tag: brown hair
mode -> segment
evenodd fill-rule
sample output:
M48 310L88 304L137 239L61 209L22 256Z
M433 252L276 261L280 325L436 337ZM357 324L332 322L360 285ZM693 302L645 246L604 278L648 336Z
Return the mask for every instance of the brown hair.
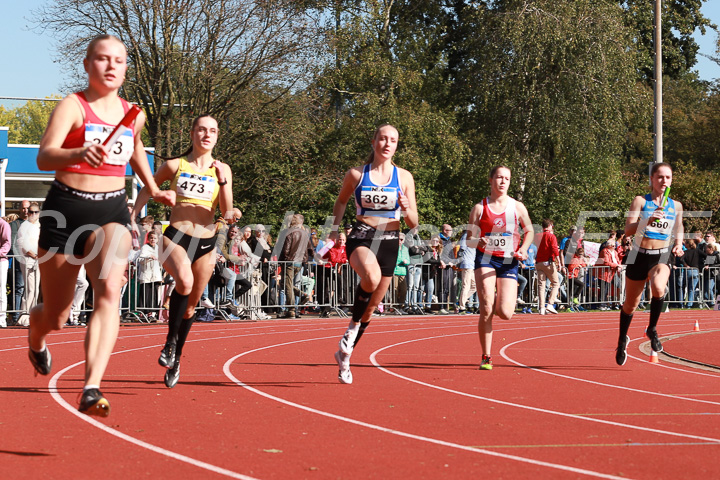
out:
M656 173L658 169L662 167L666 167L670 169L672 173L673 170L670 164L665 162L657 162L659 163L654 163L651 168L650 176L652 176Z
M508 167L504 165L497 165L492 168L489 175L489 179L492 179L496 174L498 170L502 168L506 169L511 172L511 169Z
M187 157L193 150L192 140L189 147L183 154L166 157L162 156L156 153L152 153L154 156L163 160L168 160L178 158ZM208 113L204 113L196 117L193 121L191 128L191 130L194 130L198 123L201 118L209 117L217 121L213 116Z

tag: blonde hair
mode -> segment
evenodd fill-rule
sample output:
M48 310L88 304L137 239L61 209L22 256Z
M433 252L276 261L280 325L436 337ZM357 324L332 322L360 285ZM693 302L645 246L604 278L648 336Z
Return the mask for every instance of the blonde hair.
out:
M373 141L376 139L378 134L379 134L380 130L386 127L391 127L397 131L398 131L397 128L390 124L386 123L379 126L375 131L373 135L372 140ZM371 151L366 159L365 164L371 164L374 160L374 149L371 149ZM395 163L391 161L392 164L395 165Z
M122 44L125 48L124 42L117 37L113 35L109 34L102 34L96 36L90 41L86 50L86 59L89 59L94 51L96 46L101 42L107 40L114 40Z

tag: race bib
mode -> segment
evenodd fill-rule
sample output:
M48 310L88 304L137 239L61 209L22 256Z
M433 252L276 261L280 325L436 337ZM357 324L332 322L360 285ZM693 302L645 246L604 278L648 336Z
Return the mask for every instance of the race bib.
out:
M514 253L514 247L513 236L505 233L489 233L485 235L487 243L483 250L489 253L502 253L504 257L511 257Z
M395 210L398 198L397 188L393 187L363 186L361 190L361 208L368 210Z
M214 191L216 183L215 177L209 176L203 176L186 172L182 172L178 178L176 190L178 196L200 200L208 201L212 201Z
M105 160L105 164L125 166L131 158L134 151L134 145L133 132L129 129L125 129L114 145L109 146L108 156ZM115 127L106 125L92 124L86 124L85 129L85 139L84 146L89 146L93 144L101 144L105 141Z

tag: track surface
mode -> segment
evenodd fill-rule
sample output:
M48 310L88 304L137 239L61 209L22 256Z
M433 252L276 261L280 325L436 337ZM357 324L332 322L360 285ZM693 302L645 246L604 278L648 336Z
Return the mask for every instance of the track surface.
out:
M333 355L348 320L308 318L236 324L195 324L186 345L179 384L171 391L162 384L163 369L156 364L167 326L123 326L101 389L113 405L110 418L98 420L76 413L77 397L82 384L84 329L67 329L48 338L54 364L50 376L33 378L26 352L26 330L9 328L0 332L1 403L0 478L37 478L42 473L55 478L103 478L255 478L259 479L332 478L620 478L659 479L720 478L720 373L664 362L654 365L640 349L648 314L635 314L626 366L618 367L614 361L618 314L604 313L516 316L511 321L495 321L494 371L478 371L480 353L475 316L375 317L352 359L354 385L339 384ZM669 312L660 317L660 337L689 333L665 342L665 350L707 361L714 356L716 340L720 317L717 312ZM692 332L697 319L702 331Z

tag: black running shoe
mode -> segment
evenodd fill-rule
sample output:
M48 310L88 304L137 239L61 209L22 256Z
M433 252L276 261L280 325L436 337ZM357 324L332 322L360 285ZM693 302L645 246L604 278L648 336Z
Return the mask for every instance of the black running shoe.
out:
M44 351L40 352L36 352L30 348L28 350L28 354L30 361L33 366L35 370L35 377L39 374L43 375L47 375L51 372L52 364L52 359L49 350L46 346Z
M110 404L103 396L99 389L95 388L85 390L82 392L78 410L82 413L93 416L106 417L110 414Z
M158 361L159 365L163 367L168 369L173 367L175 362L175 344L168 343L162 348Z
M164 382L167 388L173 388L177 383L179 379L179 361L176 361L173 367L168 369L165 374L164 378Z
M654 352L659 353L663 351L663 348L657 334L657 331L649 331L649 329L646 333L647 337L650 339L651 347Z
M618 346L616 350L616 363L620 366L624 365L627 359L627 345L629 341L629 336L626 336L625 341L619 341Z

